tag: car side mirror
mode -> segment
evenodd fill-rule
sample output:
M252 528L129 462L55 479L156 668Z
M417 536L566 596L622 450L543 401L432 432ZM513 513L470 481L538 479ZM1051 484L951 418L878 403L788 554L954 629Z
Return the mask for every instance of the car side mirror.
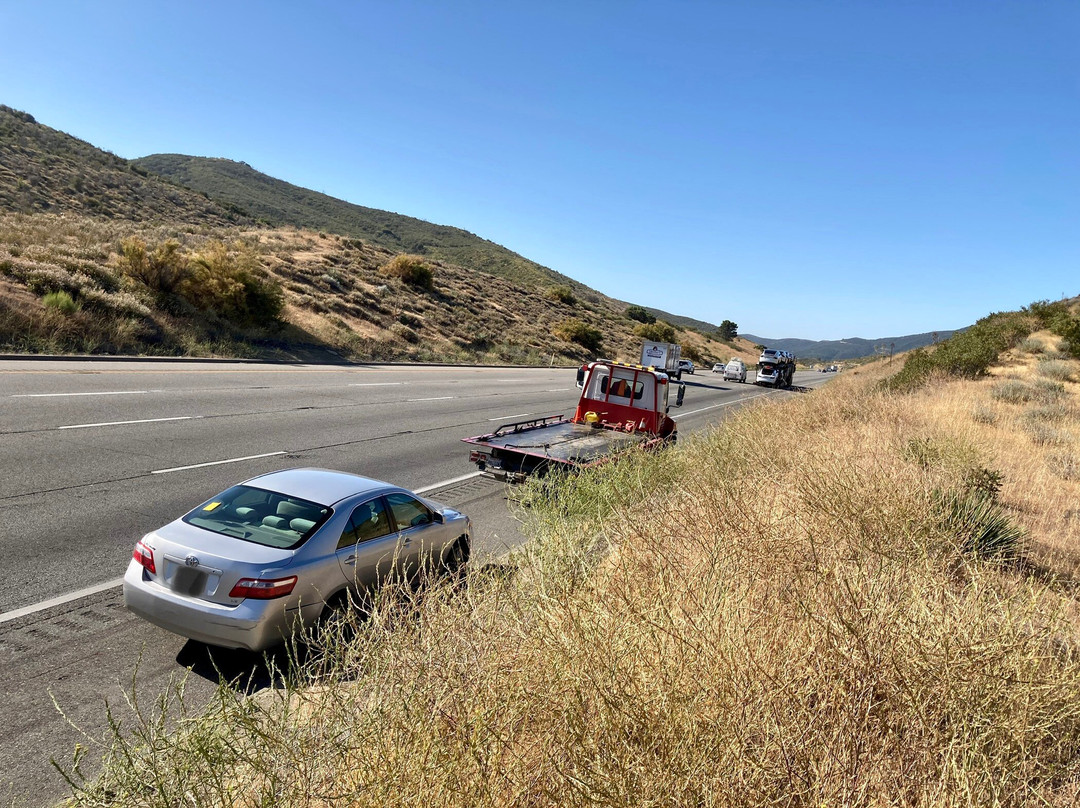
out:
M675 406L679 407L683 406L683 402L685 394L685 385L680 384L678 390L676 398Z
M433 522L443 524L445 520L443 514L437 511L433 511L432 516Z

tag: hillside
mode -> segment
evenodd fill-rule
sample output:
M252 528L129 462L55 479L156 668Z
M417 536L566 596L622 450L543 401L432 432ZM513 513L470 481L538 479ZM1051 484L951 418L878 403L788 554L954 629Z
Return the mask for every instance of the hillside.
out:
M28 213L41 212L87 214L95 217L144 223L161 222L215 227L254 223L237 209L209 200L205 195L167 183L122 159L69 135L38 123L31 115L0 104L0 211Z
M751 342L773 348L792 352L801 360L830 362L891 353L898 354L945 340L954 333L951 329L899 337L885 337L877 339L850 338L842 340L826 341L817 341L793 338L773 339L747 334L739 335Z
M351 203L279 180L257 171L245 163L224 159L168 154L155 154L133 161L134 166L205 194L213 199L235 205L272 226L287 226L328 232L360 239L392 251L417 254L486 272L525 285L549 286L563 284L582 289L587 288L563 275L529 260L499 245L459 228L435 224L416 218Z
M285 226L322 231L357 238L392 251L417 254L504 278L524 287L566 285L578 293L594 296L601 294L579 282L530 260L500 245L462 229L355 204L279 180L257 171L245 163L219 158L196 157L174 154L155 154L133 161L134 166L205 194L210 198L245 211L272 226ZM706 332L717 330L712 324L646 307L657 318L681 327Z
M574 362L600 355L635 360L643 337L681 341L686 356L701 364L753 352L748 343L723 344L695 330L658 323L647 325L626 317L626 305L465 231L346 203L264 176L237 162L184 158L150 161L175 168L173 180L161 177L82 141L36 122L31 115L0 106L0 350L20 352L119 353L169 355L215 355L501 363ZM211 190L233 198L220 201L176 181L219 183Z

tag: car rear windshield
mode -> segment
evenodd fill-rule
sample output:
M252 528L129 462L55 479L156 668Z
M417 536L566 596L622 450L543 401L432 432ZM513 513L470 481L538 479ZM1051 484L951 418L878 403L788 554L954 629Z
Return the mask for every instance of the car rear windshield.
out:
M245 485L236 485L198 507L182 518L184 522L213 532L270 547L293 549L304 543L333 513L334 509L302 499Z

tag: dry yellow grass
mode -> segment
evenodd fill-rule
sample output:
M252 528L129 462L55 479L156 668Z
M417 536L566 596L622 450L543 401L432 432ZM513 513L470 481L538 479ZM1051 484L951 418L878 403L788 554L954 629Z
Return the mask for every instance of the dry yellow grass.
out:
M247 700L224 696L219 707L172 734L146 726L137 742L119 743L101 779L75 800L80 805L481 806L871 806L1074 805L1080 797L1080 637L1072 585L1076 530L1066 514L1076 501L1076 483L1053 473L1052 447L1029 437L1031 402L1015 404L994 397L999 380L936 383L907 396L874 392L888 366L877 364L843 374L819 392L743 411L710 433L662 456L636 456L553 487L534 484L520 491L533 542L504 569L471 572L466 590L438 586L419 597L384 601L352 641L330 639L320 663L295 669L289 686ZM1025 531L1024 558L979 556L967 547L969 535L949 517L948 493L999 485L999 512ZM1068 382L1055 429L1077 436L1076 383ZM1017 355L1007 371L1032 387L1038 379L1038 361Z

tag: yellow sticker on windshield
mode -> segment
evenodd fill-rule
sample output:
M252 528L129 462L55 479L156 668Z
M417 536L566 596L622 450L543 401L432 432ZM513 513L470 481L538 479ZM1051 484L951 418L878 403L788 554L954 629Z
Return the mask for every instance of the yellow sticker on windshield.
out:
M221 502L213 501L204 506L203 511L212 511L221 505Z

